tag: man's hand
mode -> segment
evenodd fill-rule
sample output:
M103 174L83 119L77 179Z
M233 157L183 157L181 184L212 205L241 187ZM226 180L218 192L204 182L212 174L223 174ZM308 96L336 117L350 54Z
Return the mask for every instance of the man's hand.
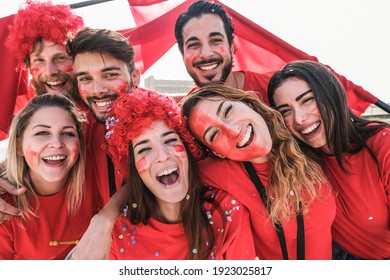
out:
M4 199L0 198L0 224L1 224L5 221L10 219L14 216L20 215L21 214L19 209L7 203ZM10 184L7 180L0 178L0 195L3 196L7 194L14 195L19 195L23 194L26 190L26 188L25 187L17 189L14 185Z

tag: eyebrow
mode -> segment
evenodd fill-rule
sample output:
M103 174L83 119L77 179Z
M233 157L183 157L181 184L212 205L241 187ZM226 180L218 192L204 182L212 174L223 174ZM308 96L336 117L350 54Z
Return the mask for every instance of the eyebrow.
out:
M51 128L51 126L47 125L39 124L34 126L33 125L32 129L39 128ZM69 125L70 126L65 126L61 129L67 129L69 128L77 130L77 128L73 126Z
M209 34L209 38L210 37L220 36L225 37L223 33L219 32L212 32ZM190 37L183 43L186 44L191 41L195 41L199 39L197 38L199 37L193 36Z
M135 149L137 146L148 143L151 141L148 139L144 139L146 140L143 140L134 145L133 149ZM171 131L164 132L161 136L161 137L165 137L171 134L177 134L176 131L171 130Z
M120 67L116 66L110 66L112 67L107 67L102 69L100 72L102 72L102 73L114 70L120 70ZM76 75L76 77L80 77L79 76L90 74L89 73L85 71L80 71L82 72L77 72Z
M307 94L313 91L312 90L311 88L307 90L302 93L295 98L295 101L299 101ZM283 104L278 106L274 109L279 110L281 108L288 107L288 105L287 104Z
M216 114L218 117L222 109L223 105L226 101L227 100L223 101L219 104L219 105L216 112ZM212 127L208 127L204 132L203 135L203 139L206 140L206 135L211 128L212 130Z

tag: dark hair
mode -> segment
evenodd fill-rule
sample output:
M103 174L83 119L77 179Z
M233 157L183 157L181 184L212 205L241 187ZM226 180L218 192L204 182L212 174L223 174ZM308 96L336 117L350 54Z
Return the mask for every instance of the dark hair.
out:
M189 20L196 17L199 18L205 14L214 14L219 16L223 22L225 31L229 42L229 46L231 46L234 38L233 31L234 33L234 26L232 22L230 17L226 14L226 12L220 4L211 2L201 1L197 1L192 4L188 7L187 11L182 13L178 18L175 25L175 35L178 45L179 49L182 54L184 53L183 44L184 46L182 30Z
M211 203L217 209L223 221L224 218L219 207L214 199L206 195L208 188L204 185L199 177L196 162L188 148L187 143L183 142L185 148L188 156L188 160L189 164L188 169L189 182L188 199L184 199L181 203L180 215L183 226L188 242L188 252L187 259L206 259L211 251L213 246L207 246L207 244L214 244L214 235L213 230L203 209L203 202ZM129 219L132 224L142 223L146 225L151 215L156 212L158 203L155 196L143 182L137 170L134 159L134 151L131 143L129 149L130 160L129 165L129 185L131 186L129 196L128 204L131 209L129 212ZM198 249L196 253L191 252L194 248Z
M129 40L117 31L106 29L99 29L85 28L80 31L77 34L74 39L69 39L67 43L67 51L74 61L77 54L88 52L106 54L126 63L130 74L135 70L135 64L134 60L135 54L134 50Z
M273 96L277 88L281 86L283 82L292 77L298 78L308 83L313 92L315 100L319 109L325 130L327 145L334 154L340 166L344 172L348 172L345 167L345 163L349 164L343 160L343 153L356 153L365 147L378 165L376 157L366 143L367 139L384 127L388 127L389 124L378 121L372 121L356 116L350 109L347 102L346 91L336 76L325 66L317 62L304 60L289 62L280 70L275 73L271 78L268 85L268 98L271 106L275 107ZM299 141L301 145L308 145Z

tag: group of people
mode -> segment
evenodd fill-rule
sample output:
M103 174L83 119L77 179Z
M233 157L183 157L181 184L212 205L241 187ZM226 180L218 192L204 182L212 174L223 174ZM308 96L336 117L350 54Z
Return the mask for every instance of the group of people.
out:
M177 18L174 33L187 70L196 85L179 103L164 94L139 87L141 76L134 63L134 51L130 42L116 31L83 27L82 19L76 16L65 6L48 3L31 3L17 15L8 40L20 62L29 69L37 96L14 117L9 133L9 144L6 161L1 164L0 237L0 259L243 259L251 260L260 259L390 259L390 124L366 120L353 114L348 106L344 88L332 72L318 62L296 61L287 64L271 77L247 71L232 72L234 56L234 26L221 5L206 1L196 1ZM27 23L35 28L25 32L22 28ZM58 12L61 16L44 17Z

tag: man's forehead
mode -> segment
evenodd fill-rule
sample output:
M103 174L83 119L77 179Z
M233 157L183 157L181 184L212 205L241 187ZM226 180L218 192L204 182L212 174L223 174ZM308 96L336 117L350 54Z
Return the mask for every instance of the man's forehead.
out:
M33 48L31 52L31 54L36 55L38 55L45 51L49 51L55 53L67 53L65 44L56 43L56 42L45 40L39 40L37 41L36 41Z

